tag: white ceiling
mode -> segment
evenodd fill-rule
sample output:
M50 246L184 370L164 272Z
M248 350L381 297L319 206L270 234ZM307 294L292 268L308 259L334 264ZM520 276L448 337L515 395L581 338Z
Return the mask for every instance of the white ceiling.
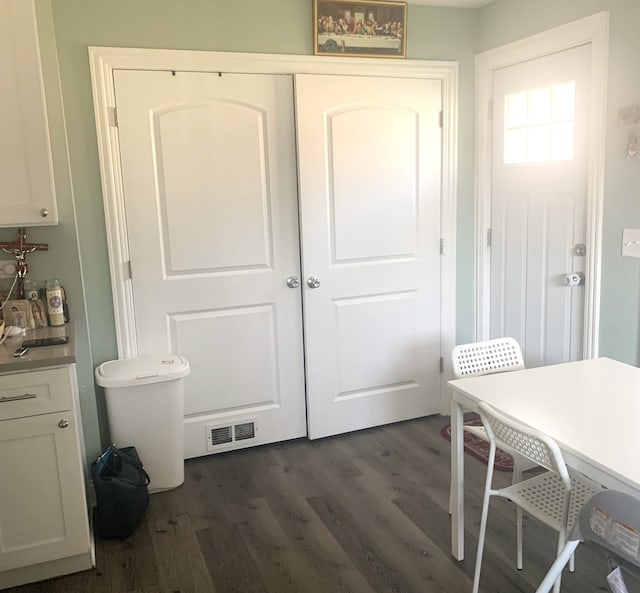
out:
M440 6L462 8L474 8L486 5L494 0L408 0L408 4L414 4L436 6Z

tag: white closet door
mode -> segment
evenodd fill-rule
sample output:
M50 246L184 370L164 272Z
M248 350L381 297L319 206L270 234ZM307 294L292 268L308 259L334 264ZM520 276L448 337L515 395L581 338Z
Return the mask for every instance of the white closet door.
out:
M433 80L296 75L296 102L304 289L304 317L309 437L315 438L430 414L439 411L440 309L440 223L441 129L438 122L441 105L441 82Z
M286 277L299 275L299 251L292 78L287 76L147 71L117 71L115 77L119 133L138 350L140 354L172 351L188 358L193 372L185 380L185 456L190 457L220 450L298 437L306 435L300 290L287 287ZM226 442L226 427L243 426L241 435L229 435L235 442Z

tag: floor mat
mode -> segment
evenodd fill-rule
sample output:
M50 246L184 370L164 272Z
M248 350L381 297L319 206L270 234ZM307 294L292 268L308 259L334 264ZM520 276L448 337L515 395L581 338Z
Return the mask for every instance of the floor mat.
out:
M489 442L467 431L464 431L464 448L465 452L482 462L486 465L488 461L489 449ZM513 472L513 459L511 455L497 448L494 467L497 471ZM440 434L449 441L451 441L451 425L447 424L441 429ZM464 424L468 426L482 426L482 422L479 418L478 419L465 420Z

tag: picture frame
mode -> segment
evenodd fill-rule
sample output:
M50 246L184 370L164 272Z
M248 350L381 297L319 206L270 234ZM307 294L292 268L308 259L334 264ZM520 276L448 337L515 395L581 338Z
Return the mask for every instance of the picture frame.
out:
M406 37L407 3L382 0L371 0L360 2L349 0L314 0L314 26L313 31L314 55L328 55L332 56L402 58L406 58Z
M34 329L31 327L28 303L29 301L22 299L18 300L11 300L6 303L4 309L5 326L14 326L23 329Z
M27 302L29 303L28 310L28 317L33 329L43 328L48 327L47 311L45 303L40 299L32 299Z
M18 300L11 300L6 303L4 310L5 322L6 326L15 326L25 330L29 330L48 327L46 308L44 302L39 299L27 300L23 298Z

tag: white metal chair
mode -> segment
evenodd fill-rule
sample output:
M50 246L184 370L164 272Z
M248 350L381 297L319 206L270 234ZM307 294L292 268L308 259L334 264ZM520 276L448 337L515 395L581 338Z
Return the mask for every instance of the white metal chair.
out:
M535 593L548 593L560 577L564 568L582 540L594 542L606 550L610 559L626 568L631 567L635 574L640 567L640 549L638 545L640 536L640 500L627 494L613 490L605 490L593 496L583 507L567 541Z
M452 352L452 365L455 378L463 378L524 369L525 365L521 350L517 341L509 336L486 341L457 345ZM523 472L536 467L536 464L521 456L516 452L505 447L506 451L513 457L513 480L517 482L522 480ZM483 426L464 426L464 430L488 442L487 434ZM518 569L522 568L522 560L518 557Z
M515 370L524 369L525 365L519 344L514 338L504 337L485 341L458 345L452 350L452 360L453 370L456 378L462 378Z
M585 503L602 488L577 472L568 469L556 442L545 434L509 419L483 402L479 404L479 412L489 440L490 448L474 577L473 593L478 593L490 498L495 495L505 498L516 504L518 508L558 531L557 554L562 550L568 533ZM548 471L501 489L492 489L493 473L496 447L504 443ZM517 555L522 559L522 516L519 512L517 530ZM554 591L559 592L560 581L558 577Z

